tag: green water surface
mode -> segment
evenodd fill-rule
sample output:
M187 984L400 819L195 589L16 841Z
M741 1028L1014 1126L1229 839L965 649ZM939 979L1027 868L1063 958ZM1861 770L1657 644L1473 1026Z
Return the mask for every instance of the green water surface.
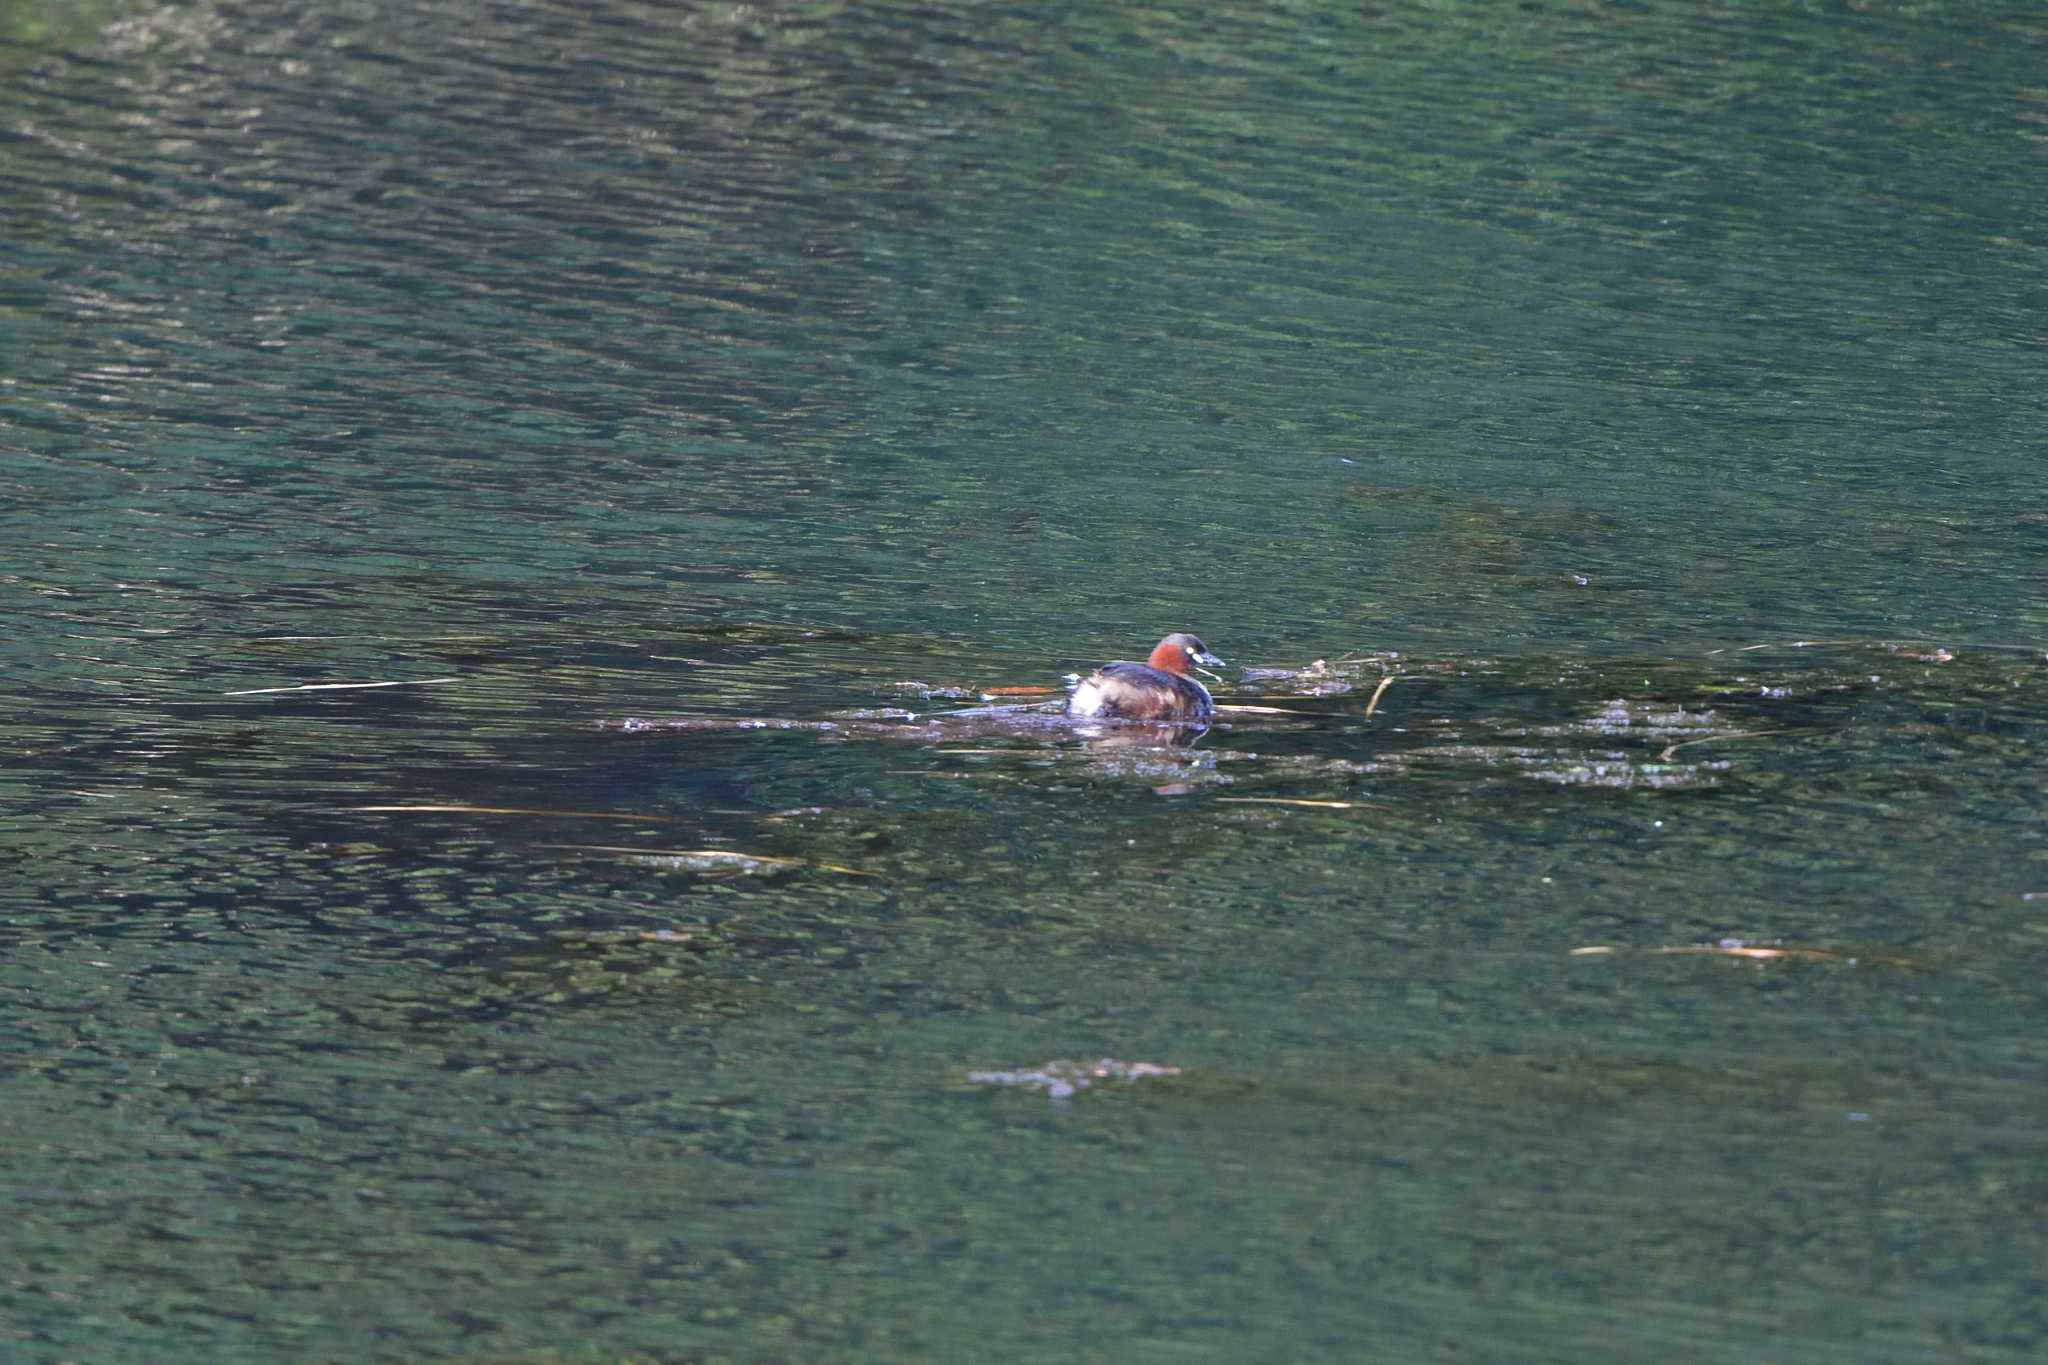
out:
M2037 1361L2048 1348L2047 829L2040 746L2048 732L2048 18L2001 4L691 4L0 4L0 1043L0 1357L24 1361ZM1132 654L1187 628L1231 661L1206 735L1087 731L978 700ZM1058 1096L988 1077L1107 1057L1178 1071Z

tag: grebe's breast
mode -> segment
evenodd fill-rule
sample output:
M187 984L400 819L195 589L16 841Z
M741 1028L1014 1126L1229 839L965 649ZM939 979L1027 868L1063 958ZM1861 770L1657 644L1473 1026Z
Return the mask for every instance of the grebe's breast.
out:
M1069 700L1068 713L1076 716L1153 721L1207 720L1213 712L1213 702L1207 690L1196 680L1132 661L1105 664L1076 688Z

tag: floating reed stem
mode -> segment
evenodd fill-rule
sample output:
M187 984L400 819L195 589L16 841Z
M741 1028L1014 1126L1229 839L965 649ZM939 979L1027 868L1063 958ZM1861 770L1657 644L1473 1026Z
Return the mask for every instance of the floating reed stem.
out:
M378 804L337 808L344 813L436 813L527 816L606 820L625 822L674 823L668 817L612 812L601 812L532 808L512 808L457 804Z
M237 690L224 692L223 696L239 696L304 692L373 689L444 684L458 682L461 678L452 676L417 680L314 684Z
M1267 804L1303 808L1346 810L1355 809L1388 810L1392 808L1382 804L1360 801L1257 797L1225 796L1214 798L1220 802Z
M1793 733L1785 728L1759 731L1743 732L1704 736L1667 745L1658 754L1658 762L1670 762L1677 751L1694 745Z
M843 875L872 878L880 874L840 865L784 856L754 854L731 850L703 849L667 849L563 843L539 843L534 847L614 854L635 858L685 861L696 860L744 865L753 864L772 866L804 867L808 866Z

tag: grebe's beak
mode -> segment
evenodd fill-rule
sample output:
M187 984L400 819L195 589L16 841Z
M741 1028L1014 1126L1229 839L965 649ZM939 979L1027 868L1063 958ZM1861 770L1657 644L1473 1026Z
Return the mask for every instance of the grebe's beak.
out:
M1219 656L1203 651L1189 651L1188 656L1192 665L1205 666L1200 669L1218 682L1224 681L1221 675L1209 671L1210 668L1218 668L1226 666L1226 661Z

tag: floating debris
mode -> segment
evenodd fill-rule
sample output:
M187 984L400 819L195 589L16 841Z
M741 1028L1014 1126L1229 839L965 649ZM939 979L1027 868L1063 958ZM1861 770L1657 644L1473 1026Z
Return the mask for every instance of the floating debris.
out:
M1873 641L1849 639L1832 639L1758 643L1736 648L1734 653L1749 653L1776 648L1794 650L1825 648L1857 648L1877 651L1916 661L1947 664L1955 660L1956 654L1944 646L1913 642ZM1972 648L2034 652L2035 646L1978 645ZM1730 652L1724 649L1708 651L1709 656Z
M973 1084L1040 1090L1053 1100L1065 1100L1101 1081L1133 1082L1138 1080L1181 1075L1181 1068L1142 1062L1124 1062L1109 1057L1090 1062L1065 1060L1050 1061L1034 1068L1010 1071L971 1071L966 1079Z
M1359 809L1387 810L1391 808L1382 804L1348 800L1326 800L1244 796L1240 797L1216 797L1216 801L1252 804L1266 804L1302 808L1346 810Z
M959 700L973 700L978 694L967 687L954 685L932 684L905 680L884 685L885 690L912 695L922 699L937 698Z
M695 945L703 943L707 936L703 932L663 928L659 929L638 931L634 936L638 941Z
M1668 745L1658 753L1658 761L1667 763L1672 761L1673 756L1677 750L1695 745L1764 737L1797 732L1791 730L1780 729L1776 730L1740 731L1704 736Z
M1754 961L1807 961L1838 962L1848 966L1869 965L1904 967L1915 965L1911 959L1898 954L1863 952L1796 946L1759 944L1738 938L1726 938L1713 942L1633 950L1614 945L1590 945L1570 950L1568 955L1575 957L1610 956L1635 950L1650 955L1718 956Z
M1945 647L1927 647L1897 644L1888 644L1881 647L1888 652L1903 658L1916 661L1945 664L1954 661L1956 655Z
M663 718L628 717L615 721L599 721L600 728L615 729L629 734L655 731L672 732L736 732L771 730L823 732L836 730L841 727L833 721L804 720L777 718L686 717Z
M1287 689L1291 694L1305 696L1339 695L1353 690L1358 669L1341 670L1332 666L1327 659L1317 659L1304 667L1246 667L1240 670L1240 681L1257 686L1274 685Z
M451 684L462 680L453 676L413 680L311 684L235 690L222 693L223 696L245 696L308 692L381 689L386 688Z
M500 807L465 804L373 804L335 808L344 813L393 813L500 815L650 823L669 823L669 817L620 812L514 807Z
M535 847L607 854L645 865L678 870L756 872L811 866L836 874L861 877L875 877L876 873L834 864L791 857L712 849L644 849L639 847L569 843L539 843Z
M1377 685L1368 702L1364 715L1370 717L1374 712L1383 696L1393 683L1397 675L1389 673Z

